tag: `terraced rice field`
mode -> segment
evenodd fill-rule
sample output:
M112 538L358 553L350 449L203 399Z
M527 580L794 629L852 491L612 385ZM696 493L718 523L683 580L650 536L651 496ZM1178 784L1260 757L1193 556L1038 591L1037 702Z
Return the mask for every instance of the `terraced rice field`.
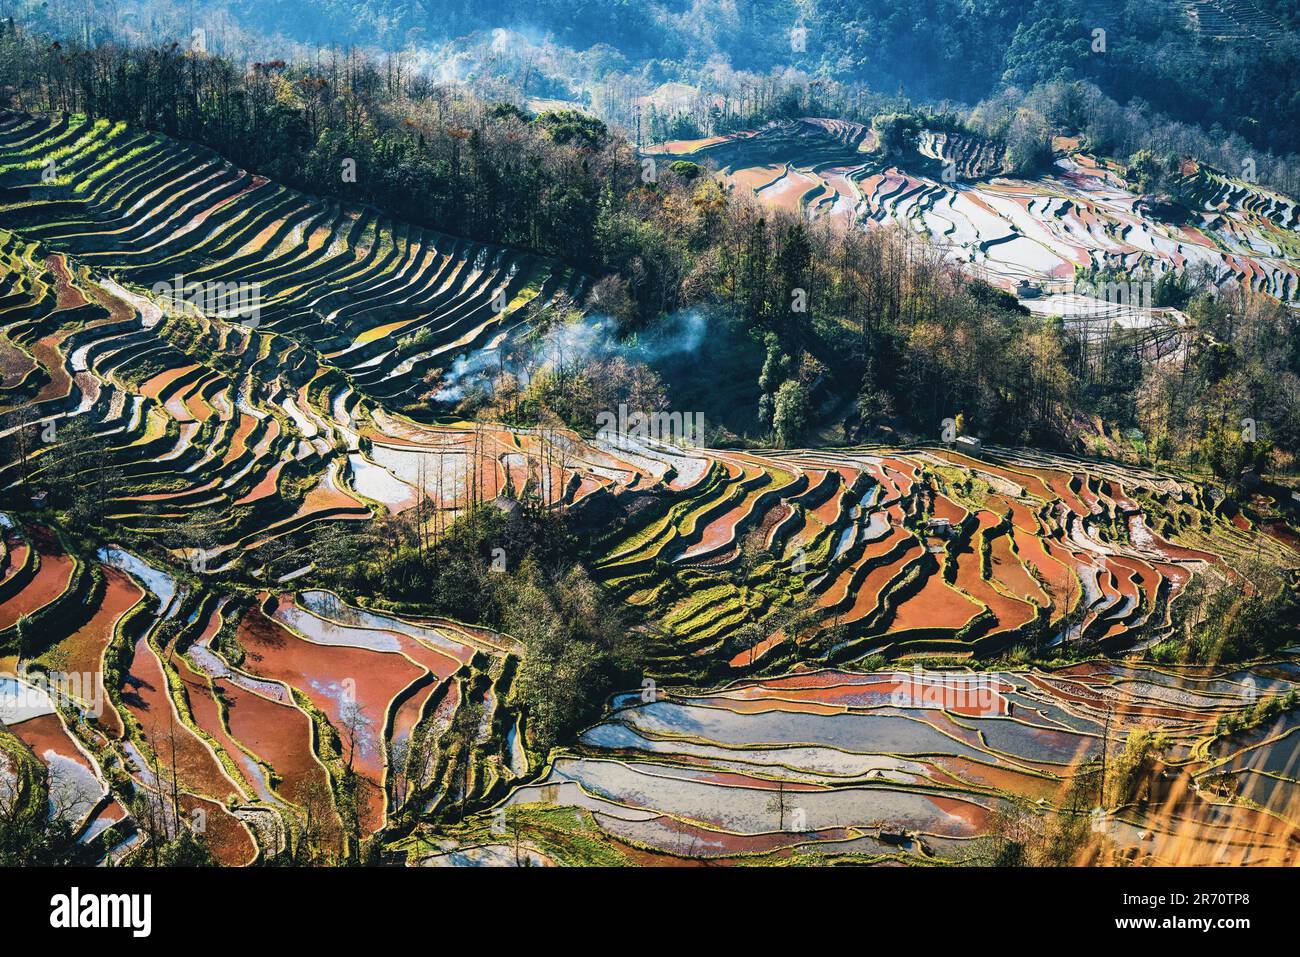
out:
M25 455L0 464L0 488L14 507L0 521L0 651L6 693L0 722L55 778L59 799L103 861L120 861L142 845L142 819L203 819L212 851L225 864L248 864L288 850L296 835L331 850L374 836L414 864L509 859L483 809L524 807L531 823L580 839L589 861L611 854L641 861L832 853L952 860L968 852L1012 794L1052 804L1111 716L1114 748L1144 720L1168 723L1182 800L1161 827L1151 806L1124 810L1113 826L1147 833L1138 849L1162 859L1210 844L1180 826L1248 836L1230 847L1266 858L1288 847L1277 820L1294 823L1290 726L1233 739L1211 734L1245 679L1098 663L1076 672L979 672L974 690L994 688L991 712L962 684L935 709L927 692L950 679L906 671L914 658L964 668L1012 646L1137 654L1171 634L1178 599L1193 581L1238 588L1251 561L1293 572L1300 562L1279 489L1267 487L1239 509L1209 486L1137 469L1015 449L988 448L975 460L938 446L743 453L436 421L427 400L455 356L501 345L538 308L579 295L586 280L555 264L446 237L265 183L196 148L96 121L7 114L0 126L0 438L28 437ZM485 628L364 608L311 585L311 546L322 530L423 506L449 520L474 503L527 494L572 516L596 579L657 629L648 676L662 692L614 700L608 717L553 759L534 753L514 691L519 644ZM26 492L52 478L77 485L122 534L111 547L87 548L58 528ZM254 284L261 290L258 320L177 305L153 288L181 273L187 281ZM851 123L799 127L805 146L866 164L873 143ZM925 148L980 170L990 162L988 145L933 140ZM1289 689L1292 666L1284 660L1253 672L1258 688ZM534 862L579 862L582 854L529 837ZM468 809L471 840L428 835ZM74 441L98 450L58 472ZM847 198L863 179L847 167L835 187ZM45 674L78 676L70 687L46 694ZM570 804L584 810L561 827L553 810ZM57 157L58 181L40 177L49 155Z
M1294 689L1297 662L1288 658L1250 673L1151 668L1096 660L1052 671L991 672L910 670L866 672L806 668L778 678L736 681L708 693L616 697L609 717L583 733L574 749L556 760L544 778L514 790L505 806L531 809L574 805L623 853L735 862L849 859L870 862L976 862L989 851L981 839L1016 800L1043 813L1068 813L1072 779L1106 750L1113 762L1133 727L1159 731L1168 739L1162 772L1152 786L1112 813L1092 816L1089 831L1106 837L1125 860L1169 864L1295 864L1297 766L1300 754L1287 739L1295 727L1293 716L1246 733L1214 738L1215 721L1261 695ZM564 852L564 840L539 828L529 846L543 857ZM1227 802L1232 793L1254 795L1249 804ZM448 852L441 850L422 859L435 862Z
M1233 583L1244 563L1260 559L1293 569L1298 555L1262 520L1270 501L1261 496L1258 512L1217 512L1206 488L1141 470L1015 450L989 449L977 460L940 447L748 454L711 452L707 475L684 494L666 497L657 508L631 510L597 539L593 568L613 593L656 614L666 627L659 652L662 673L693 682L759 669L771 671L808 658L839 662L873 656L941 655L957 660L993 653L1016 641L1044 648L1096 645L1111 651L1148 647L1169 634L1171 610L1191 577ZM792 635L782 622L796 612L800 630ZM734 574L748 562L742 584Z
M523 815L532 853L559 864L598 838L630 860L794 860L846 855L869 861L978 861L997 819L1027 801L1043 814L1061 812L1075 778L1106 754L1113 761L1135 730L1162 731L1169 739L1158 791L1126 804L1097 825L1111 855L1178 864L1292 862L1299 815L1294 792L1300 756L1287 724L1224 736L1218 720L1294 689L1295 658L1228 673L1097 660L1053 670L983 672L968 666L1016 641L1050 649L1140 653L1169 634L1179 598L1194 578L1235 588L1244 567L1257 558L1293 572L1300 557L1262 518L1275 503L1262 493L1247 511L1222 515L1210 490L1165 475L1064 457L987 447L978 459L931 447L783 453L763 456L710 452L707 478L657 509L636 509L597 542L595 567L611 590L661 623L657 689L615 697L608 716L555 759L544 777L518 787L498 808ZM411 862L450 864L456 855L505 853L499 830L469 827L452 841L407 843ZM572 806L584 824L557 831L540 823Z
M1056 456L987 447L978 460L935 447L781 453L762 456L709 451L703 478L655 507L632 507L595 542L593 564L609 589L662 625L654 688L613 697L608 716L554 758L543 776L520 784L487 815L440 836L413 836L401 845L412 864L510 863L521 852L535 863L724 861L809 862L835 856L874 862L979 862L990 854L986 837L1018 807L1042 816L1093 813L1095 794L1079 810L1078 780L1120 754L1135 731L1160 732L1168 739L1156 784L1088 824L1098 837L1080 857L1182 864L1292 863L1300 811L1294 791L1300 758L1285 717L1245 733L1221 734L1219 720L1293 690L1299 662L1287 655L1247 672L1141 665L1140 652L1169 634L1178 599L1193 578L1234 587L1245 564L1259 559L1293 571L1300 557L1262 518L1276 504L1262 493L1245 513L1222 514L1211 490L1164 475ZM1138 652L1132 663L1095 659L1051 670L981 671L969 665L1017 640L1044 648Z
M456 355L501 342L532 308L580 290L584 278L550 262L449 237L383 217L370 209L314 199L242 171L209 151L105 122L8 114L0 118L0 185L7 191L0 224L98 271L111 269L116 281L143 290L157 285L219 284L256 290L256 318L261 328L314 344L334 365L396 407L419 406L427 375L449 365ZM58 180L45 183L41 171L48 159L55 158ZM75 308L75 295L59 308Z
M1051 174L1030 180L1005 175L997 145L932 130L920 133L911 161L888 162L878 157L870 129L843 121L807 118L773 123L758 130L706 141L663 144L646 152L667 159L689 159L715 167L722 181L771 205L865 229L901 223L968 270L1008 290L1021 281L1037 284L1045 295L1024 301L1034 311L1101 323L1151 324L1150 302L1074 290L1077 268L1131 276L1205 268L1218 284L1234 282L1289 302L1300 298L1300 210L1291 199L1192 163L1183 172L1197 208L1189 222L1175 224L1157 219L1111 165L1076 149L1060 149Z
M557 503L578 501L625 476L577 462L584 453L546 437L423 427L405 413L427 411L440 369L465 352L498 346L537 308L579 294L585 278L549 262L432 233L362 209L321 202L247 174L202 149L79 117L0 116L0 329L4 334L0 436L23 430L29 445L26 461L6 461L0 483L14 496L42 478L73 430L103 450L70 480L96 490L103 512L134 545L80 554L38 518L6 518L0 622L12 688L38 688L44 673L86 675L85 685L37 714L3 720L46 761L66 770L86 839L114 860L139 845L139 823L122 810L128 798L143 800L167 825L204 808L211 847L223 863L242 864L283 848L288 832L309 820L324 843L373 834L412 798L431 814L444 802L467 800L529 767L521 748L466 776L445 756L409 771L412 738L438 739L462 705L487 724L511 725L512 641L454 623L381 619L320 593L260 593L250 607L203 585L213 577L252 573L268 583L303 565L299 551L329 522L358 522L426 500L451 517L477 499L534 484ZM256 287L256 315L229 316L176 301L154 287L180 276L184 284ZM49 156L59 164L57 182L40 175ZM489 759L495 737L480 744L475 758ZM342 783L353 771L359 781L352 795Z
M262 594L261 603L245 611L207 591L195 592L130 553L114 550L88 562L80 592L54 596L30 615L40 637L7 667L0 722L52 769L61 807L72 805L85 842L93 842L108 861L136 835L139 822L122 813L122 804L143 800L166 822L204 810L208 844L222 864L246 864L283 849L289 828L311 820L316 840L337 847L354 813L360 837L373 835L415 795L433 812L448 796L454 766L406 746L414 735L442 735L458 707L469 701L484 724L516 722L508 704L514 646L505 638L485 644L480 631L446 621L407 620L350 606L329 593ZM468 799L529 768L503 753L488 772L468 778ZM11 540L38 540L38 533L12 522ZM355 770L356 798L345 798L339 781ZM119 662L121 683L106 686L105 674ZM49 689L49 675L71 675L74 680ZM37 601L35 578L17 594Z

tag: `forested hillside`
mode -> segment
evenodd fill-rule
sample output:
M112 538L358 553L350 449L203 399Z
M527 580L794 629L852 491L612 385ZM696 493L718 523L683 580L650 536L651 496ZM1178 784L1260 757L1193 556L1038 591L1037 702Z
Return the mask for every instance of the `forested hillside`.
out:
M530 45L546 42L583 57L565 64L568 81L579 73L598 80L611 73L639 75L653 84L669 81L706 82L710 76L741 70L757 77L794 70L815 78L923 99L972 103L1010 85L1025 89L1050 80L1090 80L1123 105L1136 98L1171 116L1240 136L1258 149L1290 154L1300 150L1300 135L1292 124L1278 121L1300 107L1300 43L1281 25L1295 26L1292 7L1275 0L1262 0L1264 14L1254 13L1253 0L1238 0L1233 8L1279 27L1261 40L1247 29L1226 31L1210 18L1218 8L1209 5L1198 20L1188 12L1198 6L1163 0L895 0L814 0L797 6L775 0L667 0L646 4L615 0L544 0L521 9L517 4L458 0L367 0L357 3L323 0L307 8L290 0L208 0L190 5L161 0L129 0L102 11L93 4L48 5L9 0L19 19L56 24L64 35L122 32L146 43L160 36L189 36L192 27L205 28L213 44L226 34L233 53L247 35L310 45L413 50L462 39L485 41L470 60L445 59L449 77L490 74ZM523 51L541 96L548 56L540 47Z

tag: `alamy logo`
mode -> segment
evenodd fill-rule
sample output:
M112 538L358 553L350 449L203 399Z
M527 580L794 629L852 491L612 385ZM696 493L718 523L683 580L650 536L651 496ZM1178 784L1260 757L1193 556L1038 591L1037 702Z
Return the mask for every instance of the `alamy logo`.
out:
M52 708L75 709L88 716L101 717L104 712L103 684L99 673L30 670L23 668L17 673L0 673L0 707L10 713L28 711L40 712Z
M56 894L51 899L50 927L58 929L99 928L131 928L134 937L141 938L151 935L151 894L82 894L75 885L68 894Z
M602 412L597 415L596 432L598 438L621 447L638 444L647 441L670 445L701 445L704 437L704 424L703 413L661 412L629 412L625 403L620 403L617 412Z
M187 282L184 275L178 273L172 281L157 282L150 288L154 296L169 301L178 309L188 305L203 315L240 323L254 328L260 323L261 283Z
M1083 297L1084 301L1070 306L1070 315L1076 317L1092 315L1104 318L1117 309L1149 310L1154 308L1154 287L1150 280L1123 282L1112 281L1102 282L1092 282L1080 279L1074 284L1074 291L1077 296Z
M945 710L984 716L995 716L1004 713L1001 689L996 677L982 673L960 672L928 672L915 665L911 671L895 672L891 677L894 687L889 696L889 703L895 707Z

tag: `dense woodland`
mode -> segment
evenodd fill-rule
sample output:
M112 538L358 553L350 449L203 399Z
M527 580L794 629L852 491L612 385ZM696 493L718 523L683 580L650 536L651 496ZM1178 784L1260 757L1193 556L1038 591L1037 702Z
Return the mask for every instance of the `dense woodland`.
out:
M360 3L322 0L306 8L289 0L208 0L192 4L129 0L106 7L87 1L45 5L29 0L11 0L1 9L67 36L122 35L149 45L165 35L187 36L194 25L230 37L231 53L267 42L405 49L437 49L445 43L475 52L465 63L448 54L450 75L480 77L522 57L529 65L533 96L556 96L575 76L595 81L610 75L638 77L650 84L735 74L797 73L820 82L864 84L888 94L900 89L915 99L972 103L1009 85L1024 89L1053 80L1088 80L1121 105L1137 100L1177 119L1197 123L1221 140L1235 133L1260 151L1300 152L1300 130L1278 118L1293 115L1300 100L1300 47L1293 32L1280 32L1267 42L1220 42L1196 36L1181 4L1167 0L873 0L869 2L809 2L796 6L771 0L671 0L642 4L613 0L548 0L527 4L433 0L366 0ZM1297 26L1294 2L1265 0L1262 6L1284 26ZM547 57L563 58L554 68L548 77ZM1096 30L1104 31L1104 47L1096 46Z
M347 595L383 595L387 600L437 614L467 616L517 638L527 649L521 664L520 693L533 715L533 731L543 752L595 718L607 694L635 679L644 665L645 632L632 628L622 607L609 603L579 561L579 547L561 513L543 510L535 500L526 500L520 511L509 516L489 504L472 510L433 540L426 517L418 510L386 517L377 525L353 530L338 524L313 542L310 555L324 582ZM494 549L507 560L493 565Z

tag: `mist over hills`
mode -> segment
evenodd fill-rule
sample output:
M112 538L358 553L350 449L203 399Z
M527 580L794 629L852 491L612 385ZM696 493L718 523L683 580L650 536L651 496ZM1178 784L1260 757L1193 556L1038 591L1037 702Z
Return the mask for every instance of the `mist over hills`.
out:
M1257 148L1288 154L1300 147L1295 125L1278 121L1300 106L1300 47L1296 43L1294 5L1274 0L1204 0L1189 4L1164 0L1089 0L1083 4L1056 0L805 0L704 0L633 3L622 0L539 0L527 4L462 0L326 0L306 5L287 0L209 0L188 5L164 0L132 0L110 5L85 2L52 4L10 0L0 13L59 34L97 39L117 37L145 45L188 36L199 27L214 51L269 58L324 45L407 52L440 80L482 79L526 64L526 95L581 100L585 87L613 76L633 78L652 87L673 80L715 89L737 73L863 85L874 92L971 104L1008 86L1024 89L1053 80L1088 80L1123 105L1136 98L1156 110L1227 136L1236 134Z

